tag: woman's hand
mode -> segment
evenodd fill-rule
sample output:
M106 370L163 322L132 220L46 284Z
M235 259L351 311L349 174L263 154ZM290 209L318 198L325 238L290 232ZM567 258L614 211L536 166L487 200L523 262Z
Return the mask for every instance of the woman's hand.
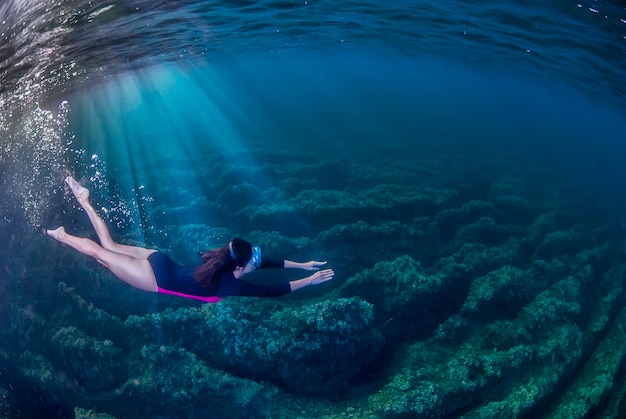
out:
M326 269L317 272L309 277L308 278L310 282L310 284L315 285L331 280L334 276L334 271L331 269Z
M331 280L334 276L334 271L331 269L327 269L316 272L312 275L308 277L293 281L289 282L291 291L295 291L302 288L306 287L310 285L316 285ZM315 264L319 264L318 265L311 265L311 269L317 269L317 266L325 264L325 262L316 262L312 261L307 263Z
M321 266L325 265L328 262L324 261L318 261L300 262L296 262L288 260L284 260L284 268L300 269L313 271L314 270L319 270Z
M310 262L305 262L301 263L302 267L302 269L309 270L319 270L321 266L325 265L328 262L324 261L323 262L319 261L308 261Z

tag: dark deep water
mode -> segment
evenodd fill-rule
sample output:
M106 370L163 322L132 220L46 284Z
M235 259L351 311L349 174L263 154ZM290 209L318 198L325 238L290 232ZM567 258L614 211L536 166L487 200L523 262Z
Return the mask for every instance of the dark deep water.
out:
M318 2L120 1L106 2L5 0L0 6L0 269L0 417L492 417L622 417L626 416L625 200L626 78L626 10L621 2L489 2L479 5L466 1ZM198 264L198 253L240 235L260 245L265 255L294 260L326 259L337 274L334 281L276 299L231 298L214 305L138 291L121 283L97 263L38 233L40 227L64 226L73 234L96 239L88 219L62 181L70 173L91 190L92 201L119 242L157 247L184 264ZM254 273L253 282L306 276L294 271Z

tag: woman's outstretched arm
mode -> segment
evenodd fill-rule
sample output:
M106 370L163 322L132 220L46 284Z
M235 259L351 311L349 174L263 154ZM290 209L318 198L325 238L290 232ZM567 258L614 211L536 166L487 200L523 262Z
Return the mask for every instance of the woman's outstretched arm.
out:
M331 269L326 269L317 272L312 275L308 277L293 281L289 283L292 292L301 289L310 285L315 285L331 280L334 276L334 271Z
M321 261L298 262L288 260L284 260L284 268L289 268L309 270L319 270L319 268L327 263L326 261L321 262Z

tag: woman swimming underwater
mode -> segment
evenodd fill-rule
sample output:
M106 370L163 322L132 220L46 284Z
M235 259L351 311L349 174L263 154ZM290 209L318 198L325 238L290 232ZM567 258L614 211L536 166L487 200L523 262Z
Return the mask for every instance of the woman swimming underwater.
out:
M126 283L141 290L179 296L207 302L217 302L227 296L247 296L270 297L280 296L305 287L322 283L332 279L335 272L331 269L318 270L327 262L311 261L302 263L284 260L261 259L261 249L242 239L234 238L222 247L202 253L203 264L196 266L182 266L165 254L153 249L147 249L142 247L125 245L114 242L104 221L95 210L89 200L89 191L70 176L64 179L88 216L101 244L88 239L68 234L62 226L54 230L45 230L46 234L84 254L93 258L110 270L114 275ZM240 280L242 276L258 268L297 268L317 272L305 278L273 285L259 285Z

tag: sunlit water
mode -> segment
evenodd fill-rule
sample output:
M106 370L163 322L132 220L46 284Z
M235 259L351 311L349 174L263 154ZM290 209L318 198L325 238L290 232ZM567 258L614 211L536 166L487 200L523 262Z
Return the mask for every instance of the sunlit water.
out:
M135 418L130 406L144 404L147 417L242 415L249 417L379 417L401 415L408 417L525 417L575 415L619 416L624 393L622 362L623 301L626 158L626 13L623 5L598 2L362 2L262 2L162 1L60 2L7 0L0 5L0 238L3 244L0 253L0 413L7 417L80 416L88 412ZM274 302L236 299L213 306L132 291L92 261L39 234L39 228L63 225L74 234L94 238L91 226L62 181L70 173L92 190L92 201L119 241L158 247L184 263L198 263L197 253L237 235L257 241L267 254L299 260L326 258L338 274L333 282ZM170 402L153 402L156 394L171 394ZM585 400L579 388L597 387ZM258 350L246 354L246 343Z

